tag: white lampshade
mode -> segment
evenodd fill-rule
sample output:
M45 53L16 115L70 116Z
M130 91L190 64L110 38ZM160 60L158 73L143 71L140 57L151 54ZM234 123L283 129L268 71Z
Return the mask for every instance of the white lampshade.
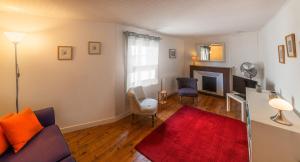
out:
M17 32L4 32L4 34L10 41L14 43L18 43L22 41L26 34L25 33Z
M270 100L269 103L270 106L277 109L287 111L291 111L293 110L293 106L291 104L284 100L280 98L274 98Z

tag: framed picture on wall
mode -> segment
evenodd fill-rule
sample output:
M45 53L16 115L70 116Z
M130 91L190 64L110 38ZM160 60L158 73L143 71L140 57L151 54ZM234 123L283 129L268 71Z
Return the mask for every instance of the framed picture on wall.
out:
M287 35L285 38L286 43L287 55L289 57L296 57L296 45L295 34L289 34L291 35Z
M58 60L72 60L73 58L73 47L71 46L58 46Z
M95 42L89 41L88 44L88 51L89 55L101 55L101 42Z
M283 45L279 45L278 47L278 51L279 63L285 64L285 46Z
M176 57L176 49L169 49L169 58L171 59L175 59Z

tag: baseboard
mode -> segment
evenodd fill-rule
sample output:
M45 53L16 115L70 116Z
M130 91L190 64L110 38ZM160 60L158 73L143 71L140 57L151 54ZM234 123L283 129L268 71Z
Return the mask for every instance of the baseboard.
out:
M114 117L111 117L104 119L93 121L81 124L74 125L66 127L61 128L62 133L67 133L79 130L88 128L97 126L105 124L107 124L115 122L123 118L128 116L129 114L130 116L130 112L126 112L126 113L121 114Z

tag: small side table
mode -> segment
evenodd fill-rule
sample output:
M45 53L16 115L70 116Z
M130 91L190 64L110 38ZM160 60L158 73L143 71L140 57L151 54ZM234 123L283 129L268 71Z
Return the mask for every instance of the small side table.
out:
M235 94L237 93L227 93L226 95L227 103L226 101L227 105L227 112L231 111L230 110L230 98L231 98L237 101L241 104L241 121L245 122L245 107L246 103L245 99L237 95Z
M158 103L161 105L163 105L167 103L167 91L166 90L162 90L158 92Z

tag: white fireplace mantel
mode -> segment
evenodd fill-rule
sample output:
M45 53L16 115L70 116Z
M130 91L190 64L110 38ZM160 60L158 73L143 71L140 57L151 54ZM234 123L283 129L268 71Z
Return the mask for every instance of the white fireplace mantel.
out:
M198 91L200 91L216 95L221 96L223 96L224 92L223 83L223 73L214 72L202 71L196 71L192 72L194 73L194 78L198 79ZM205 76L212 77L216 78L216 92L214 92L203 90L202 77Z
M232 80L232 67L226 67L210 66L206 66L190 65L190 77L192 78L196 78L199 80L198 85L199 88L202 88L202 75L210 77L215 77L217 78L216 83L217 81L217 92L213 93L211 93L206 91L198 90L201 92L218 96L225 97L226 95L226 93L230 93L232 88L231 84Z

